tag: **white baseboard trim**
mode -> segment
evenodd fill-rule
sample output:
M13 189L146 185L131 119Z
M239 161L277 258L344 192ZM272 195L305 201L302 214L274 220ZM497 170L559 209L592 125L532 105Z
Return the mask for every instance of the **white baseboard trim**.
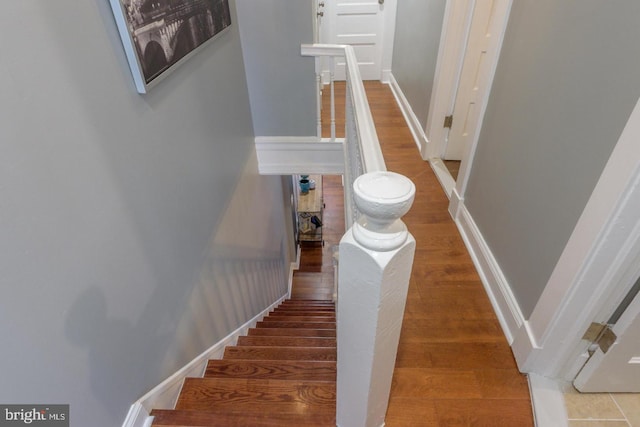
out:
M477 269L509 344L512 344L517 333L523 327L525 320L523 315L507 281L500 267L463 202L458 208L455 220L467 248Z
M437 178L444 190L448 198L451 199L453 191L455 187L456 183L455 181L446 167L442 159L436 157L429 159L429 163Z
M381 73L381 83L386 84L390 84L391 80L391 73L392 73L390 69L383 69Z
M411 132L415 142L424 159L426 155L426 148L428 145L428 140L424 130L419 122L408 101L392 73L388 75L389 81L388 83L399 107Z
M344 170L344 138L336 138L335 142L327 138L283 136L279 137L255 137L255 143L260 175L324 174L342 174Z
M250 328L255 327L256 323L288 297L284 295L260 313L240 327L205 351L142 397L132 405L122 427L150 427L152 420L150 413L152 409L173 409L181 389L184 379L188 377L202 377L209 359L221 359L226 346L235 345L239 337L247 334Z
M534 374L529 374L528 378L535 424L536 427L568 427L568 418L564 402L564 398L561 385L555 380L550 379Z

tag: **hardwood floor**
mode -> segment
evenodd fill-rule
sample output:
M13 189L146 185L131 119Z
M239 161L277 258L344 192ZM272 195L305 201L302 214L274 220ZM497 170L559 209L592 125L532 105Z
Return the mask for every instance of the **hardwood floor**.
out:
M406 175L415 183L417 192L413 208L403 219L418 242L399 346L386 421L386 427L425 426L453 426L524 427L533 426L532 410L526 377L518 372L513 356L469 255L447 210L448 201L429 165L422 160L408 128L388 86L375 82L367 82L365 86L388 169ZM316 291L311 284L294 290L293 298L324 298L333 285L332 246L338 243L344 231L341 178L324 176L324 190L326 208L323 216L325 247L303 248L302 258L304 262L298 275L323 274L322 285ZM337 83L337 108L342 110L344 86ZM338 137L344 123L337 119ZM329 111L326 91L324 112Z

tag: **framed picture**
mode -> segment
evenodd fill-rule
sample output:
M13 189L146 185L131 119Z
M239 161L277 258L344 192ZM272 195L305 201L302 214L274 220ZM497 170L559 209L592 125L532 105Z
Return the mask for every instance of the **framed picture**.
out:
M178 66L185 61L199 49L231 25L231 20L228 0L110 0L111 5L138 93L145 93Z

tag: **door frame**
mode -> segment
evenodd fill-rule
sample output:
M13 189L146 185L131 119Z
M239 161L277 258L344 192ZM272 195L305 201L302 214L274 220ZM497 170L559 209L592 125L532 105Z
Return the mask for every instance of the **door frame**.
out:
M571 381L587 359L583 355L588 343L581 338L592 321L606 322L616 309L634 283L633 277L640 273L638 262L640 258L640 152L637 148L637 142L640 138L640 103L639 99L563 252L532 314L516 334L512 348L521 371Z
M382 47L380 65L381 69L380 80L383 83L389 83L391 74L392 59L395 34L395 28L397 8L397 0L384 0L384 19L382 39ZM324 0L325 4L323 20L325 20L321 28L320 37L320 43L331 44L332 33L335 23L330 21L330 17L334 16L334 0ZM326 61L323 65L321 74L323 84L329 84L331 76L330 64ZM311 0L317 3L323 0Z
M470 170L469 166L473 159L488 100L496 70L513 0L509 0L497 17L499 25L497 35L493 40L494 45L493 54L487 57L490 65L483 97L480 103L480 110L475 134L463 156L457 180L453 179L445 167L441 159L448 136L448 130L443 127L444 118L453 113L458 86L464 60L475 5L478 0L457 1L447 0L433 86L425 132L428 139L422 142L421 151L423 159L429 161L443 187L444 191L454 204L450 209L453 213L461 201L468 182Z

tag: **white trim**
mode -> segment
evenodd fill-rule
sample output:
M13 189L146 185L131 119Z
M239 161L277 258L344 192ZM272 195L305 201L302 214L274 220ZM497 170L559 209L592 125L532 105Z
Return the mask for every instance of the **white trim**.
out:
M515 353L519 364L528 371L551 377L570 378L585 347L581 337L591 321L607 321L635 280L632 276L637 272L637 258L640 254L640 154L636 144L640 137L640 99L635 107L571 236L544 290L529 319L532 338L540 344L540 349Z
M275 137L259 136L255 138L255 143L258 161L258 168L261 175L323 174L342 174L344 170L344 139L337 139L333 141L325 138L309 137L293 137L289 136Z
M431 167L444 190L446 195L450 200L455 187L455 181L443 161L439 158L432 158L428 160L431 166Z
M420 152L426 160L424 155L427 151L428 143L427 137L421 125L410 104L394 76L390 73L389 78L389 85L396 101L412 134L414 140Z
M458 1L448 0L446 4L434 79L432 95L430 101L426 129L426 133L432 143L429 151L422 155L426 157L441 157L443 147L445 146L448 130L442 126L445 116L452 114L459 79L466 48L466 44L470 28L473 9L473 1Z
M536 427L568 427L568 416L566 411L562 389L561 385L557 381L533 374L528 375L528 376L534 419Z
M397 0L386 0L382 6L384 9L384 25L381 50L381 59L380 64L381 70L380 81L383 83L388 83L392 67L393 51L395 36L395 30L397 10Z
M460 195L464 196L471 171L471 166L473 162L480 134L497 67L505 34L509 18L513 0L504 0L508 2L504 7L499 9L504 14L502 17L501 26L496 29L495 49L492 56L486 60L492 61L491 67L486 80L487 87L484 91L484 96L480 103L480 108L474 136L462 157L458 178L456 182L456 187L457 191Z
M455 218L457 226L479 274L508 342L512 343L517 332L524 324L524 317L507 281L499 265L463 202L459 207Z
M250 328L255 327L256 323L288 297L284 295L260 313L205 351L142 397L132 405L122 427L146 427L150 424L152 419L149 415L152 409L173 409L179 395L185 377L201 377L206 369L208 360L222 358L226 346L235 345L239 336L245 336Z
M288 279L288 287L287 298L291 298L292 291L293 285L293 281L294 271L299 269L300 265L301 253L301 249L299 245L296 245L296 260L290 263L290 267Z

